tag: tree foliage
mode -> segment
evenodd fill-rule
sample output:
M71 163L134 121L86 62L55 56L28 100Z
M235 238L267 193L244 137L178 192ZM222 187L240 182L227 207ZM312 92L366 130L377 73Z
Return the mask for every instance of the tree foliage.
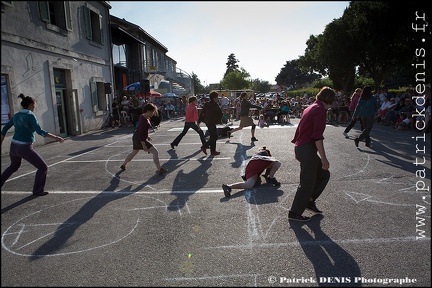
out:
M240 72L240 70L238 64L239 60L237 60L234 54L235 53L231 53L228 57L227 63L226 64L227 68L225 73L224 75L224 79L229 73L233 72L237 72L236 71Z
M243 68L239 69L241 70L236 70L225 75L224 79L221 81L220 85L222 89L234 90L245 89L250 89L252 86L252 82L248 79L250 78L250 74Z
M281 85L294 88L297 88L303 84L308 83L312 83L316 79L320 77L317 74L312 72L302 72L302 71L299 65L299 60L292 60L286 62L286 63L278 75L275 80L278 85Z
M198 77L193 71L191 76L193 81L194 90L195 94L200 94L205 93L205 88L201 83L201 82Z
M424 6L417 1L410 1L400 5L387 1L351 1L349 6L345 10L342 17L327 24L323 33L317 36L311 35L306 43L307 47L304 55L299 57L298 65L302 74L315 71L332 80L334 89L351 91L358 76L373 78L375 90L384 84L398 86L406 85L414 80L418 69L413 63L430 63L430 56L420 54L419 49L429 47L431 36L431 29L420 29L430 24L430 15L419 11L425 11ZM284 84L291 79L298 76L299 70L295 69L287 70L286 64L276 78L277 84ZM430 73L426 73L425 83L430 83ZM415 31L413 25L420 28Z

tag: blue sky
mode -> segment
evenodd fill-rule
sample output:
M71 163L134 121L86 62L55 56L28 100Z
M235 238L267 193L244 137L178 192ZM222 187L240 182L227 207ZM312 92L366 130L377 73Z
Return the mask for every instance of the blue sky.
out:
M204 85L220 82L225 72L228 56L233 53L238 61L239 67L243 67L250 74L252 79L259 79L275 84L275 78L287 61L294 60L303 55L306 48L306 42L310 35L317 35L322 33L327 25L333 20L341 17L345 8L349 5L349 1L321 2L304 1L296 2L289 1L263 2L244 2L228 1L224 2L188 1L181 2L159 1L110 1L111 8L110 14L137 25L155 38L168 49L167 55L177 62L177 67L190 74L195 73Z

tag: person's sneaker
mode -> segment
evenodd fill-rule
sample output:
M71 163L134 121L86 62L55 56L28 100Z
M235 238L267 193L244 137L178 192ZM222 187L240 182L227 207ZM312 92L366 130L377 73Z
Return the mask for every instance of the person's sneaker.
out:
M207 152L205 147L203 146L201 146L201 150L206 156L207 154Z
M175 146L172 142L170 145L172 149L175 149Z
M272 177L274 178L267 177L266 180L267 183L270 184L277 186L279 186L282 184L275 179L277 178Z
M348 133L344 132L343 131L343 136L344 134L345 138L349 138L349 137Z
M252 136L251 141L258 141L258 139L254 137L253 138Z
M227 198L230 198L231 195L230 194L232 189L228 186L229 185L224 184L223 183L222 188L224 192L224 196Z
M313 212L318 214L322 214L322 210L321 212L317 207L316 208L315 201L309 201L307 206L306 209Z
M354 139L355 145L357 148L359 145L359 141L360 143L359 139L355 138L357 139Z
M126 170L125 165L121 165L120 168L122 171Z
M163 168L160 168L159 173L159 175L161 175L165 174L168 170Z
M220 152L216 151L210 154L213 156L221 155L220 154Z
M288 219L294 221L305 222L310 220L310 217L303 216L294 212L290 211L289 211L288 215Z

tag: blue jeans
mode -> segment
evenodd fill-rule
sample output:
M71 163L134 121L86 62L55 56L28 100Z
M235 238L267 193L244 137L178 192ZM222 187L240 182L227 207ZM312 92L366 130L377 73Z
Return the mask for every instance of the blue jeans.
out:
M182 139L186 134L189 129L192 129L198 133L201 141L202 145L204 145L205 141L204 133L198 126L195 122L185 122L184 128L182 132L178 135L172 143L174 146L178 146L178 145Z
M10 148L10 153L11 164L5 170L1 175L1 187L12 174L18 170L21 165L22 159L26 160L36 168L37 168L33 189L33 194L38 194L45 191L44 190L47 175L48 167L46 163L43 159L33 148L33 144L21 144L11 143Z

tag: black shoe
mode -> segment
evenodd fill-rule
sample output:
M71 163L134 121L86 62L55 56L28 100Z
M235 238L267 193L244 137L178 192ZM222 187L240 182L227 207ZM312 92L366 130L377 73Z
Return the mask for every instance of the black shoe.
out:
M232 189L228 186L229 185L224 184L223 183L222 188L224 192L224 194L226 198L230 198L231 195L230 194Z
M48 192L41 192L39 193L33 193L33 196L44 196L50 193Z
M282 184L275 179L277 178L272 177L274 178L267 177L266 180L267 183L270 184L277 186L279 186Z
M365 146L371 148L371 144L370 143L366 143Z
M160 168L159 173L159 175L161 175L165 174L168 170L163 168Z
M358 148L359 144L360 140L357 138L355 139L354 140L356 148L357 146Z
M253 138L252 136L251 141L258 141L258 139L254 137Z
M227 133L227 137L230 138L231 138L231 131L228 131Z
M122 171L126 170L125 165L121 165L120 168Z
M315 201L309 201L306 209L308 209L308 210L318 214L322 214L322 210L321 212L317 207L316 208Z
M172 149L175 149L175 146L172 142L170 145Z
M294 221L305 222L310 220L310 217L303 216L294 212L290 211L289 211L288 215L288 219Z

